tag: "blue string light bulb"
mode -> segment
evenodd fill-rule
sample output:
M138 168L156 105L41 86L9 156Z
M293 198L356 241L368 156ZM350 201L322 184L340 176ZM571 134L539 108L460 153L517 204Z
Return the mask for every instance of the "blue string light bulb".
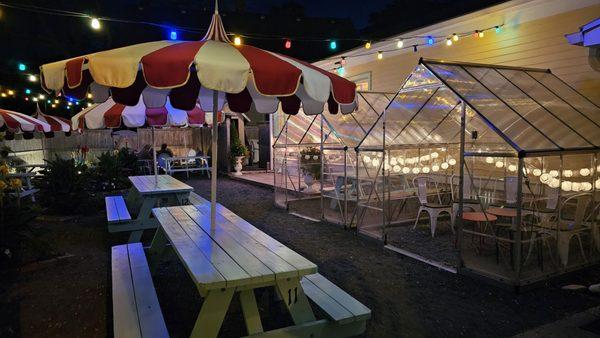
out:
M434 43L435 42L433 37L429 36L427 40L428 45L433 45Z
M333 50L337 49L337 43L334 39L332 42L331 40L329 46L331 50Z
M25 89L25 93L28 95L31 94L31 90L29 89Z
M18 63L18 70L21 71L25 71L27 68L27 66L23 63Z
M177 31L173 30L170 33L170 39L173 40L177 40L178 38L178 36Z

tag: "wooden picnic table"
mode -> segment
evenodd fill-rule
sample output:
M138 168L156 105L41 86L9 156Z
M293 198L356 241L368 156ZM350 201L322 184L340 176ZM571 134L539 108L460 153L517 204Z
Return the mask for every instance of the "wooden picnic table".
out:
M152 217L152 209L156 207L160 202L163 205L177 205L186 204L190 193L194 188L168 175L159 175L156 179L154 175L144 175L142 176L130 176L128 177L132 184L132 188L127 196L127 204L129 207L135 205L139 206L139 211L136 219L126 222L117 222L118 231L132 231L128 242L135 242L139 241L145 229L157 228L156 222Z
M207 201L202 204L161 208L155 208L153 212L160 225L149 251L151 261L155 262L169 242L196 285L204 301L191 335L193 337L216 337L235 293L239 293L242 310L249 335L269 333L263 331L254 293L254 289L265 287L275 287L281 296L295 324L294 330L299 330L298 325L312 325L317 322L300 282L303 276L317 273L317 266L297 253L248 223L222 206L218 206L217 223L211 226L210 221L210 205Z
M43 163L41 164L24 164L14 165L13 168L18 169L24 169L28 172L32 172L37 168L43 169L47 168L47 164Z

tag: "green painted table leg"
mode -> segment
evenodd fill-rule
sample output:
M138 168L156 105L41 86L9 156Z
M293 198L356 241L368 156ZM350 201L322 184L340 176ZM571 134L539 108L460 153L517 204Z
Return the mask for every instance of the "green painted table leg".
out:
M148 249L148 258L150 266L154 267L160 262L164 254L168 240L168 239L163 229L160 226L156 231L150 246Z
M299 282L299 278L287 278L289 279L277 281L276 288L285 305L288 309L295 324L300 324L315 321L315 317L307 298Z
M197 338L208 338L217 337L221 327L223 320L231 302L234 293L234 289L227 289L223 290L215 290L209 291L205 298L199 314L190 337Z
M254 290L250 289L239 292L240 301L247 329L248 335L263 332L263 329L255 297Z
M132 231L130 234L128 241L128 243L133 243L140 242L143 234L143 230L138 230L136 231Z

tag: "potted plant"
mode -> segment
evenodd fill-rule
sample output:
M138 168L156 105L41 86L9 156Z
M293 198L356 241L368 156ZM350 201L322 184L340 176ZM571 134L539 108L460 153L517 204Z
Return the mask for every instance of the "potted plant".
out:
M231 145L230 152L232 157L235 161L234 166L235 171L232 175L241 176L243 172L241 171L243 167L242 162L249 150L238 140L240 139L235 139Z
M320 180L321 174L321 153L319 149L315 147L308 147L300 151L300 168L304 177L304 181L307 187L304 191L310 193L314 192L313 185L314 181Z

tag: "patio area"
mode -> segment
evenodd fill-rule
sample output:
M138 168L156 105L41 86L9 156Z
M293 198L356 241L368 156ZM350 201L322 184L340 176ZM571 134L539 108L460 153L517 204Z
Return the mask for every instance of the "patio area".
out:
M329 224L313 222L296 217L272 205L271 190L220 177L219 200L228 208L321 267L320 272L378 314L367 325L366 337L403 336L455 336L475 334L479 336L510 336L597 306L600 295L560 290L566 284L590 284L600 279L600 271L594 269L557 279L543 287L519 294L463 276L448 273L382 248L379 244ZM72 218L69 222L49 218L39 219L31 225L42 239L58 250L57 259L29 264L18 270L5 271L2 279L7 282L2 289L2 309L8 316L3 317L0 332L4 336L72 336L82 334L91 337L104 337L109 334L112 321L110 307L110 266L108 262L111 247L127 240L126 234L109 235L106 231L103 215ZM175 259L163 265L152 275L171 336L186 336L194 325L195 313L202 303L183 266ZM260 311L265 314L264 327L289 324L290 317L268 315L281 312L268 310L279 306L267 293L257 295ZM221 337L237 337L245 334L239 303L235 302L223 325ZM209 198L209 179L185 181L201 196ZM456 304L461 304L462 311L455 311ZM151 237L143 238L147 244Z

